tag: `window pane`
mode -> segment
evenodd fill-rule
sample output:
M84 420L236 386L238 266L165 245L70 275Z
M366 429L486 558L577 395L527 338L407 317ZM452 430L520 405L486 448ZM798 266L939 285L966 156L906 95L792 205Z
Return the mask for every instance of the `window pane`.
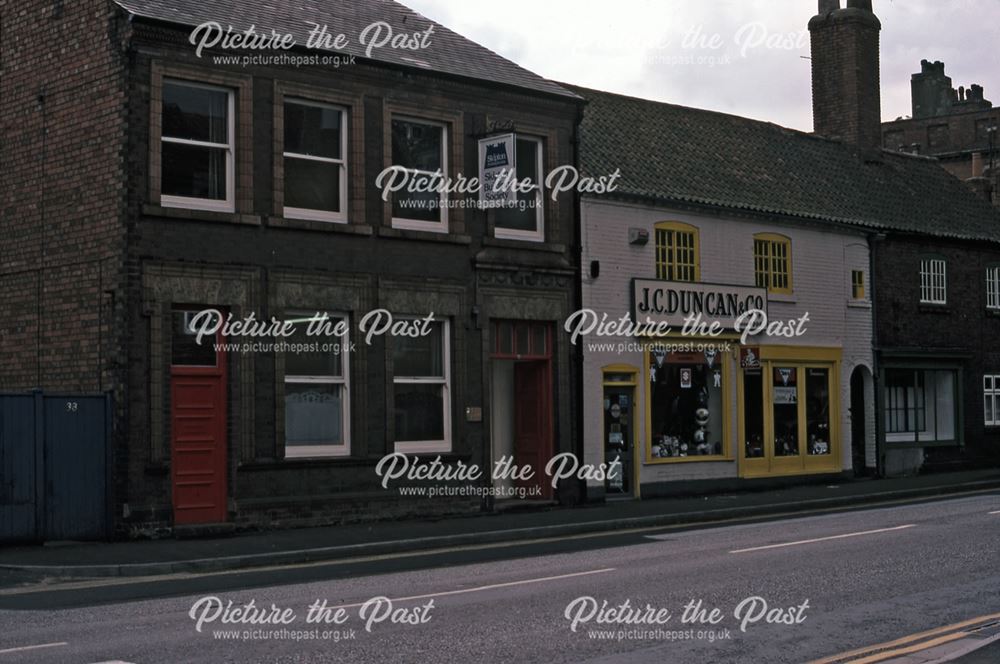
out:
M774 456L790 456L799 454L797 385L798 371L795 367L776 367L773 371L773 387Z
M411 441L432 441L444 439L444 408L443 393L444 389L442 385L413 384L398 384L394 385L395 431L395 440L400 442Z
M516 142L516 173L518 180L523 180L528 179L535 185L539 184L538 163L538 143L531 140L518 139Z
M529 338L529 325L526 323L520 323L516 325L516 354L521 355L530 355Z
M343 412L342 389L341 385L323 384L307 384L285 383L285 432L286 446L337 445L343 444L342 416Z
M341 134L342 112L338 109L294 103L286 103L284 107L284 151L333 159L341 159Z
M295 334L284 339L288 343L301 347L299 352L285 352L285 376L314 376L343 377L342 360L339 345L343 340L333 335L321 334L309 336L306 331L315 313L290 317L295 323ZM321 347L325 344L337 344L336 352L322 352ZM339 319L330 317L330 329L334 326Z
M955 406L955 374L951 371L932 372L934 382L936 423L936 433L935 440L947 441L955 439L955 423L956 419Z
M829 369L822 369L811 368L806 369L807 379L806 383L808 454L813 455L827 455L831 453L830 419Z
M764 456L763 437L764 433L763 392L763 374L761 370L749 370L744 373L744 453L746 458L758 458Z
M532 341L531 354L539 356L547 354L547 326L541 325L534 325L532 328Z
M993 410L994 399L992 391L988 391L984 393L984 418L985 424L990 425L994 423L994 408Z
M441 222L441 194L434 192L413 192L401 191L393 194L393 217L398 218L432 222Z
M431 326L429 334L422 337L413 337L397 336L393 338L393 372L395 378L410 377L444 377L443 338L442 334L443 326L440 322Z
M526 193L518 192L517 197L517 203L511 206L495 208L495 226L502 229L534 232L538 231L538 195L535 191Z
M216 337L207 335L202 337L201 344L197 344L197 335L188 327L188 321L197 311L178 311L172 311L171 358L171 364L177 366L216 366L217 358L215 349Z
M227 196L227 150L223 148L208 148L170 143L164 142L162 146L162 172L161 191L162 195L218 200L226 200Z
M724 437L721 369L708 367L703 354L667 354L655 349L650 355L649 372L651 403L651 452L653 457L664 458L723 455L724 451L722 441Z
M514 333L514 326L512 322L508 321L502 321L497 324L497 333L499 342L498 347L499 353L509 355L514 354L514 347L513 343Z
M426 124L410 121L392 120L392 155L393 165L398 165L406 168L433 172L443 168L442 149L443 126Z
M216 143L228 143L228 123L227 118L229 93L222 91L165 82L163 86L163 103L162 136Z
M284 189L284 205L288 207L335 212L341 211L340 173L342 166L338 164L305 160L293 158L285 158Z

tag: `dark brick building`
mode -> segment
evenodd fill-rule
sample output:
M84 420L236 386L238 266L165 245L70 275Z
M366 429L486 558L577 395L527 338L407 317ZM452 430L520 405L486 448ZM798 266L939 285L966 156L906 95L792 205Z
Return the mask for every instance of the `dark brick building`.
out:
M1000 142L997 130L1000 125L1000 112L985 96L983 86L976 84L955 89L951 78L945 74L945 63L923 60L921 64L921 71L912 75L912 116L882 124L883 144L886 149L937 157L944 168L960 179L966 181L976 190L996 204L1000 204L997 191L1000 180L1000 165L997 161Z
M886 222L871 228L871 245L876 373L877 432L880 470L893 475L923 468L971 466L1000 460L1000 416L998 410L1000 359L995 342L1000 330L1000 214L937 164L942 163L927 156L903 155L882 147L878 82L878 24L869 0L849 0L845 9L837 0L819 2L820 14L812 20L815 133L842 138L865 164L865 183L829 192L845 206L862 209L871 205L886 212ZM832 114L824 105L833 98L843 106ZM901 175L906 186L901 189L887 185ZM917 94L914 99L924 105L925 94ZM853 117L865 123L855 128ZM926 118L912 123L934 122Z
M249 3L80 0L76 2L2 3L3 238L0 242L0 388L114 393L114 513L119 533L186 523L317 523L482 509L480 497L412 498L381 487L375 463L394 451L486 466L508 452L524 463L574 448L576 388L572 348L558 332L575 305L575 200L536 187L520 210L487 212L472 205L477 195L396 193L384 200L376 181L385 168L396 164L413 173L478 176L480 140L503 133L517 148L518 175L540 182L542 172L573 162L580 98L393 2L324 2L306 11L297 3L278 3L279 10ZM193 334L199 312L208 310L238 319L309 321L317 312L348 325L340 350L199 346ZM209 22L295 35L294 50L198 50L189 39L195 26ZM376 309L412 324L435 314L419 339L377 334L368 345L358 325ZM367 53L358 36L378 21L425 44L416 50L377 48ZM306 48L308 21L347 36L347 47L324 50ZM516 430L518 436L499 448L497 431Z

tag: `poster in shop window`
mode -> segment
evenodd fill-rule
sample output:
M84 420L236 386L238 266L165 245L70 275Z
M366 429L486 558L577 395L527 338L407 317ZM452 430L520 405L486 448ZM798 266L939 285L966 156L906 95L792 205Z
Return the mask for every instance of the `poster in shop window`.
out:
M797 373L795 368L785 367L774 367L773 386L774 403L779 404L797 404L797 389L796 385L797 377Z

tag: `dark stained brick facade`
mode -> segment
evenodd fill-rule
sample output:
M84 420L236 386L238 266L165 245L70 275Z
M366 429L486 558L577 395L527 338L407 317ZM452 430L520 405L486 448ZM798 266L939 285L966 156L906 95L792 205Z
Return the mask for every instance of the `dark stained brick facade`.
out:
M0 390L45 389L116 393L115 513L119 534L150 533L171 525L170 310L176 304L215 306L264 318L303 308L349 311L354 318L379 307L403 314L432 312L451 322L452 450L444 459L490 465L489 362L492 319L526 319L559 325L576 306L575 199L568 195L546 202L544 243L495 240L490 215L474 209L451 211L448 234L392 229L389 209L372 183L387 163L389 122L395 110L448 123L451 174L477 175L477 140L496 127L510 127L543 138L545 169L574 162L579 102L574 96L366 62L343 68L215 67L208 56L198 60L184 30L135 19L103 0L64 4L41 2L3 4L3 161L19 166L3 183L5 232L0 256L2 336ZM378 339L351 358L351 455L345 459L284 460L282 359L271 354L231 354L228 393L228 520L265 526L327 523L480 510L480 498L403 498L380 487L373 466L393 445L391 343ZM157 103L164 74L236 89L236 213L168 209L159 201ZM285 219L281 214L280 159L275 156L284 90L299 96L314 89L334 96L349 109L350 225ZM576 350L556 335L554 362L556 451L575 450ZM483 409L482 421L466 417L466 407ZM66 54L50 46L59 38L67 41Z

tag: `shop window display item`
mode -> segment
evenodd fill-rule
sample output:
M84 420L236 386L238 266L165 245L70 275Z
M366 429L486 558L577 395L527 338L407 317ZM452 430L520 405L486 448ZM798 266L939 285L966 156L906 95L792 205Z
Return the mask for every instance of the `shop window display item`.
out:
M651 439L651 457L664 459L703 456L721 456L723 452L723 381L714 355L669 353L661 349L654 349L649 356Z

